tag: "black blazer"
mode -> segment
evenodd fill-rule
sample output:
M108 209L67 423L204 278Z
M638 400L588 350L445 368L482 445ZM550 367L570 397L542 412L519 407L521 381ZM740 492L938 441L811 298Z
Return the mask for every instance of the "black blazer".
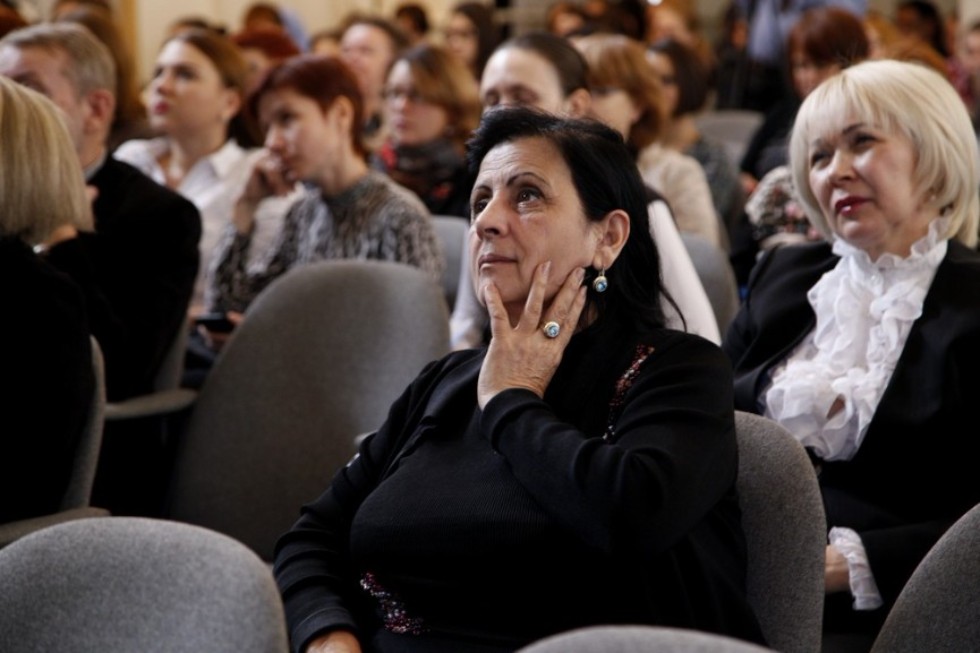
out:
M820 478L829 526L847 526L860 532L877 584L887 605L891 603L925 553L954 520L980 501L980 430L975 422L980 394L980 254L952 240L924 301L922 315L916 320L859 451L852 460L821 464ZM827 243L780 247L759 261L751 276L747 298L724 338L723 347L735 367L735 408L759 413L760 393L773 366L783 359L815 326L815 318L805 294L838 260Z
M67 486L78 441L90 410L94 389L90 339L83 298L79 289L68 277L43 261L24 243L15 237L0 237L0 380L0 523L48 514L57 510Z
M155 375L176 332L184 323L199 264L198 244L201 234L201 222L198 210L189 200L158 184L135 168L110 156L89 182L99 191L93 205L96 231L58 244L49 251L48 260L70 275L83 288L93 333L102 347L106 365L107 398L111 401L149 392Z

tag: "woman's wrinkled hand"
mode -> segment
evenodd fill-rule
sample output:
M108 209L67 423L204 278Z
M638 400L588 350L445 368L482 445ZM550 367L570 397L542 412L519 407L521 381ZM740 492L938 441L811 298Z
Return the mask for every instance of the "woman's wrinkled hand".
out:
M490 319L492 338L478 379L478 402L481 409L497 394L505 389L516 388L528 389L542 398L561 360L565 348L576 330L586 300L586 289L582 284L585 272L583 268L577 268L570 273L546 310L544 306L546 289L551 266L550 262L545 262L537 268L523 312L517 324L512 326L498 290L494 284L488 284L485 291L485 300ZM548 322L555 322L561 327L558 336L550 339L542 329Z

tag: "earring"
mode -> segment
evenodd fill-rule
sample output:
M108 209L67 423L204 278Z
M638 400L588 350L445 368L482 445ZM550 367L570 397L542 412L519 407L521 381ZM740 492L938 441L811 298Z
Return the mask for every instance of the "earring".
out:
M608 287L609 283L607 278L605 275L605 267L599 273L599 274L594 280L592 284L594 290L598 293L602 293L606 291Z

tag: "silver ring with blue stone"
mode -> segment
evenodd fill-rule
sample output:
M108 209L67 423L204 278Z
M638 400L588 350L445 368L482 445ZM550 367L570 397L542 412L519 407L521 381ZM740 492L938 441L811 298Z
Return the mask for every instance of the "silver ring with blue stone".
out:
M549 338L555 338L559 336L560 330L560 325L554 321L550 321L543 326L544 334Z

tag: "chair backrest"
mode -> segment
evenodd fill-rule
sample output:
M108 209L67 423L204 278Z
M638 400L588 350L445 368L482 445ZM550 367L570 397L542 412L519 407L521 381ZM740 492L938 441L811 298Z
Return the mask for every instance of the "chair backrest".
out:
M422 270L402 264L376 261L344 260L314 263L296 268L268 286L253 302L206 377L178 447L172 479L168 517L216 529L247 544L267 561L272 559L275 540L298 519L300 505L315 499L354 452L353 437L379 428L393 402L427 363L448 353L448 312L440 289Z
M722 109L707 111L697 116L696 123L700 132L707 137L723 144L733 164L738 167L748 145L756 131L763 122L764 116L762 112L740 109Z
M764 417L736 410L736 426L739 456L737 483L748 555L747 594L770 647L785 653L820 651L824 598L824 566L826 542L826 519L816 474L803 446L782 426Z
M178 327L154 379L154 391L162 391L174 389L180 385L185 363L185 355L190 334L187 325L182 322Z
M588 627L561 633L541 640L519 649L517 653L650 653L654 652L691 653L763 653L772 651L748 642L704 632L673 628L632 625L609 625Z
M126 653L133 651L207 651L211 653L286 653L288 646L283 606L269 567L244 545L214 531L176 522L132 517L105 517L72 521L36 531L0 551L0 650L11 653L63 650Z
M872 653L927 651L959 651L976 650L980 637L980 504L960 518L937 542L920 563L899 595L876 638L872 649Z
M442 286L450 312L455 304L463 260L463 252L467 242L466 238L469 228L469 221L458 216L432 215L432 221L434 229L441 246L445 261L445 267L442 277Z
M90 506L93 488L103 437L106 401L105 395L104 366L101 349L96 339L91 337L92 363L95 381L91 406L82 434L77 444L70 479L60 506L61 511Z
M681 237L710 302L718 324L719 332L723 336L738 310L740 304L737 279L727 254L718 247L700 235L688 232L681 232Z

